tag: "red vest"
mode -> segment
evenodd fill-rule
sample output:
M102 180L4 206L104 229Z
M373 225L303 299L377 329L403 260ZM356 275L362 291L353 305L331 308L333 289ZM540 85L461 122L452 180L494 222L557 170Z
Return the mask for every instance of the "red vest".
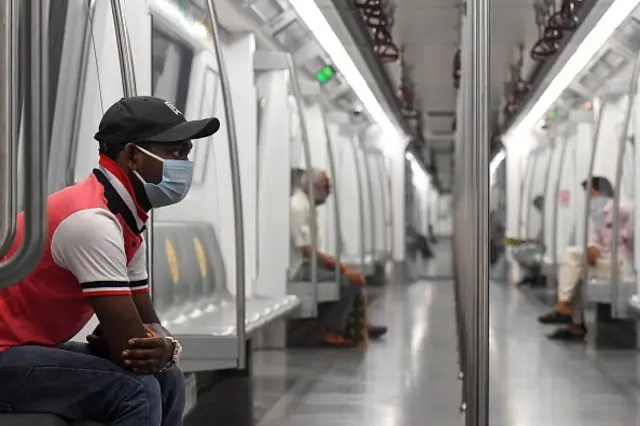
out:
M31 343L49 346L57 345L74 337L84 326L94 313L78 281L72 273L56 264L52 256L51 244L53 236L59 224L72 214L82 210L99 208L109 210L104 186L93 173L86 180L48 196L48 229L44 253L36 268L25 279L6 289L0 289L0 351L12 346ZM112 211L120 222L123 232L125 252L128 264L142 243L142 237L127 226L121 214ZM13 246L3 261L15 254L22 242L24 230L24 216L21 212L17 219L17 233ZM120 294L130 294L129 289L123 289ZM100 292L93 292L91 296L101 296ZM118 294L110 291L111 295Z

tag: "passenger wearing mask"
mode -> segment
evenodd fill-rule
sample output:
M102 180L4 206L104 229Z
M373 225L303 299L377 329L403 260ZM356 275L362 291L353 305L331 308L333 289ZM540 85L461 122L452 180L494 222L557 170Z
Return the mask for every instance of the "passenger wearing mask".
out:
M587 331L584 322L582 286L586 275L593 276L600 279L609 279L611 275L611 267L620 267L621 273L624 268L625 260L631 258L628 250L630 233L631 206L625 202L620 202L619 231L619 265L612 265L611 253L613 240L614 204L613 198L614 192L611 184L605 177L594 177L589 181L585 181L581 184L589 193L590 199L590 219L591 223L586 252L583 247L574 246L567 248L558 273L558 302L554 310L550 313L540 317L539 321L544 324L570 324L565 328L560 328L548 336L555 340L583 340ZM588 264L588 271L583 271L585 256Z
M319 306L318 320L320 324L319 337L322 342L331 346L342 347L353 347L358 343L347 337L347 329L350 316L354 314L354 304L363 295L363 287L366 283L364 277L360 272L345 265L340 265L341 277L340 300L333 303L324 303ZM290 280L295 281L311 281L311 266L308 260L312 251L310 218L311 212L307 176L306 173L299 175L299 186L294 189L291 199L291 253ZM331 184L327 174L323 171L314 169L314 201L317 206L324 204L331 193ZM318 267L317 272L317 281L335 281L335 275L336 259L317 250ZM387 328L383 326L376 326L367 324L368 337L379 338L387 332Z
M546 283L546 278L542 273L540 255L544 254L544 237L542 228L535 239L527 240L523 242L524 246L519 247L520 252L519 257L521 259L520 264L524 270L524 276L518 284L519 286L527 284L534 286L544 286ZM532 205L540 215L544 214L544 196L538 195L533 200Z
M71 421L92 421L113 426L181 426L185 403L185 380L178 363L182 347L161 324L151 301L146 266L146 246L142 235L151 209L179 203L187 194L192 182L193 164L188 158L193 139L205 138L218 131L220 124L216 117L188 122L175 106L159 98L142 96L122 99L109 108L102 119L95 137L99 147L99 165L84 181L48 196L48 231L44 252L36 268L23 280L0 291L0 411L50 413ZM100 323L86 344L68 341L84 327L95 312ZM3 262L15 255L24 237L24 216L19 213L15 242Z

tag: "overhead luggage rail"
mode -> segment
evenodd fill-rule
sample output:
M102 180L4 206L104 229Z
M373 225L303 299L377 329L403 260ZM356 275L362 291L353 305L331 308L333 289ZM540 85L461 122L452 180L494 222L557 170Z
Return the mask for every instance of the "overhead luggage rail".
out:
M21 1L19 6L24 8L24 22L19 22L20 36L25 41L18 51L25 67L24 92L24 156L23 160L24 184L24 219L25 223L21 246L9 259L0 264L0 288L5 288L26 277L37 264L45 247L46 235L47 190L49 147L48 104L48 59L46 22L44 16L44 0ZM5 63L4 72L9 71L10 76L5 76L5 84L14 82L15 65L5 58L14 52L17 32L15 28L19 21L18 1L3 1L0 11L4 16L5 27L3 35L9 35L9 40L3 44ZM17 119L18 112L12 107L9 116L5 116L10 128L5 130L10 138L0 142L4 145L0 154L4 153L5 161L11 161L17 153ZM10 171L9 180L0 184L7 186L8 193L15 192L18 188L18 181L12 175L16 171ZM16 88L8 90L6 85L3 106L15 106L15 100L6 97L17 94ZM17 195L9 195L9 203L3 202L0 206L4 218L11 213L12 198ZM6 230L4 238L10 238L10 225ZM5 241L0 245L5 246Z

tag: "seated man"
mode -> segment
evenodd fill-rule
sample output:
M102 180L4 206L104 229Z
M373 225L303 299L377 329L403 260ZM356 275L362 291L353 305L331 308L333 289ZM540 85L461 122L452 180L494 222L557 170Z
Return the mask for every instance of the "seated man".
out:
M537 258L544 253L544 236L542 228L535 239L522 241L519 248L522 260L519 262L524 271L524 275L517 286L528 284L532 286L544 286L546 283L546 277L542 274L541 261ZM541 194L534 198L532 203L534 207L540 215L544 214L544 198Z
M621 203L620 207L619 228L619 265L612 265L611 253L613 238L613 189L609 181L603 177L593 177L590 182L585 180L582 184L583 188L589 187L591 229L585 254L583 247L568 247L559 268L558 277L558 303L552 312L540 317L539 321L544 324L569 324L568 328L560 328L548 337L557 340L582 340L586 334L586 329L583 317L583 306L582 283L585 278L584 263L586 254L588 267L587 273L598 278L608 280L611 275L611 268L616 267L623 269L623 259L628 258L629 254L627 248L630 235L629 228L631 213L631 206L626 203Z
M332 346L343 347L355 346L357 342L345 337L349 319L353 309L354 303L361 295L365 280L361 273L345 265L340 265L341 275L340 301L332 303L324 303L319 307L320 337L323 342ZM290 278L294 281L311 281L311 265L304 260L309 258L313 249L311 245L310 216L311 211L307 186L306 174L301 176L300 187L294 189L294 193L291 199L291 258ZM331 191L330 181L326 173L318 170L314 170L314 192L316 205L323 205ZM318 281L335 281L335 259L317 250L318 269L317 276ZM386 326L375 326L368 324L367 331L370 338L379 338L387 332Z
M181 346L161 325L150 298L146 262L146 246L142 237L149 210L180 202L191 187L193 164L187 157L192 147L191 140L210 136L219 129L220 122L215 118L189 122L171 103L155 97L133 97L119 100L104 114L95 137L99 144L99 165L84 181L48 196L48 234L44 252L37 267L23 280L0 292L0 411L52 413L70 421L88 420L111 426L181 426L185 402L185 377L178 365ZM100 325L85 343L67 342L84 327L95 312ZM4 261L13 256L21 245L24 233L24 216L20 212L15 242Z

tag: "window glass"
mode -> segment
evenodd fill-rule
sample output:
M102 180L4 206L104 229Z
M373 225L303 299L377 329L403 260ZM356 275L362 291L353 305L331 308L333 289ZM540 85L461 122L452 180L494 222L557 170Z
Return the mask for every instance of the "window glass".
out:
M154 25L152 26L152 63L153 85L152 84L153 95L164 99L172 103L181 111L185 112L191 69L194 55L193 50L183 43L165 33Z

